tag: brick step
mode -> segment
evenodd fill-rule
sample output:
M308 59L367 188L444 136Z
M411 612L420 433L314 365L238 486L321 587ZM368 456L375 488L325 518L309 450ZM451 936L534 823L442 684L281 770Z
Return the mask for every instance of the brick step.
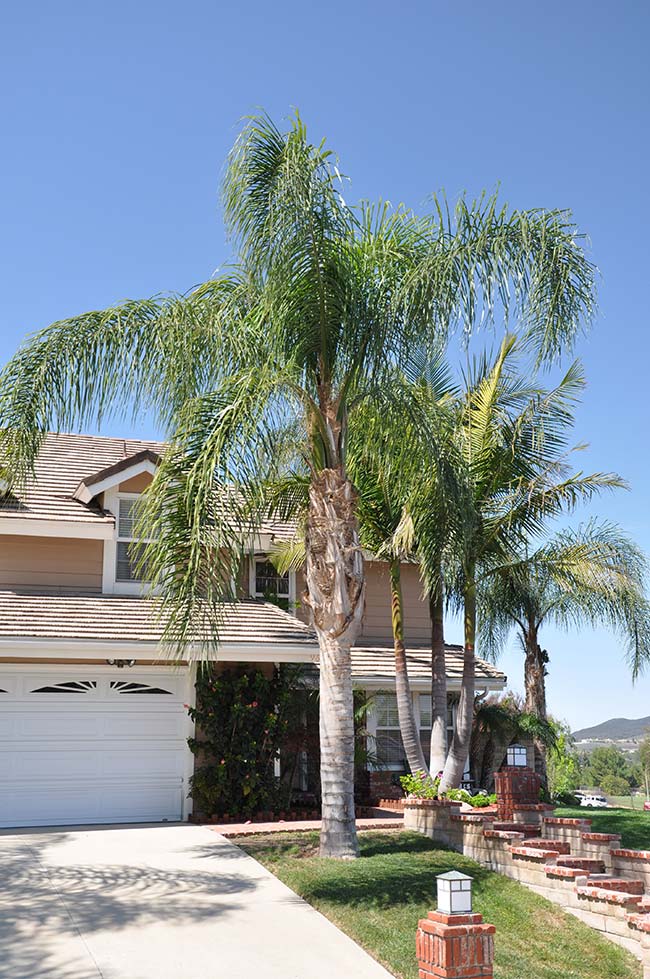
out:
M637 930L647 934L650 933L650 913L645 913L631 912L625 917L629 925Z
M484 829L483 836L488 839L499 839L509 841L523 841L525 838L523 833L509 830Z
M512 821L497 821L492 824L493 830L499 830L523 833L527 837L539 837L541 830L540 824L524 823L519 823Z
M580 877L585 878L585 871L579 868L566 867L555 864L550 864L545 867L545 872L548 877L556 879L570 880L574 880Z
M550 816L542 816L543 825L555 827L565 827L578 829L582 832L591 832L592 820L587 818L560 817Z
M576 886L576 893L580 896L630 908L631 910L639 908L642 899L641 895L631 893L628 891L617 890L591 885L589 883Z
M558 866L562 866L581 870L588 874L603 874L605 871L605 866L602 860L594 858L587 858L571 856L559 856L557 862Z
M643 880L617 877L609 875L591 874L587 880L587 885L618 891L630 893L636 895L643 896L645 887Z
M542 838L529 839L525 845L529 847L544 849L554 851L560 855L569 855L571 851L570 848L570 844L565 841L541 837Z
M558 858L558 853L554 850L546 850L541 848L529 847L525 843L522 845L511 845L510 850L512 855L521 858L539 862L554 861Z

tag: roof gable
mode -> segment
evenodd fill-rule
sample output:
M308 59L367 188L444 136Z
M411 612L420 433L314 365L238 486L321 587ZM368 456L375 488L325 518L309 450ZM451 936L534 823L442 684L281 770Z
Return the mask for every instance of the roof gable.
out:
M154 476L161 458L160 454L150 449L145 449L104 468L93 474L82 479L72 494L73 498L83 503L88 503L105 491L127 480L144 473Z

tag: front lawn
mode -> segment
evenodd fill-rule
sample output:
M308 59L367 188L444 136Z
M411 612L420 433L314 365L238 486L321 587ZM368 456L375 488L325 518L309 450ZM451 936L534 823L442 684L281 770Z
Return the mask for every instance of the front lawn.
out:
M318 837L315 833L244 837L234 841L365 948L400 979L416 979L415 934L418 919L435 907L435 875L457 868L474 876L475 909L496 926L495 978L504 979L640 979L641 967L631 955L600 937L594 931L514 881L494 873L453 852L439 848L428 839L416 833L376 831L360 833L361 859L349 863L317 858Z
M623 808L601 809L593 809L582 807L574 808L557 808L555 815L570 817L587 818L592 821L592 828L594 832L620 834L622 838L621 842L623 847L650 850L650 812Z

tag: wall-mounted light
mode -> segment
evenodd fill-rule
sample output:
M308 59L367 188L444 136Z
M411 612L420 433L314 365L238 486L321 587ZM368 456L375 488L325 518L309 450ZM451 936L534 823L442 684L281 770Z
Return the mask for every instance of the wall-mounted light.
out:
M472 886L473 878L457 871L450 872L436 876L437 886L437 895L438 911L448 915L467 914L472 912Z
M106 661L107 665L116 666L117 668L134 667L136 663L136 659L107 659Z
M507 765L514 767L527 767L527 749L523 746L519 744L511 744L507 750Z

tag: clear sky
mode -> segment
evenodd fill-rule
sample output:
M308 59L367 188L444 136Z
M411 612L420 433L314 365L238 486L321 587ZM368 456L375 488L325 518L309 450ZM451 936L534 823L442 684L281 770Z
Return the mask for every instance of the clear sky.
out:
M228 258L218 207L219 177L241 117L261 106L279 120L297 105L315 138L325 136L353 181L349 197L381 197L419 208L432 191L444 188L451 197L501 185L503 198L518 207L569 207L591 240L591 256L601 270L600 313L591 335L579 345L590 383L578 419L577 437L591 443L585 466L618 470L630 480L633 491L601 502L592 512L618 520L649 550L648 483L648 267L650 110L650 9L639 0L527 3L352 0L313 4L286 0L238 3L113 0L111 4L36 0L29 4L3 3L0 19L0 363L6 361L26 334L59 318L124 299L187 288L203 280ZM616 639L605 632L565 636L548 631L543 637L551 655L549 693L551 709L577 727L617 716L650 715L650 678L631 686ZM521 688L522 658L514 647L501 661L514 687ZM145 420L121 434L152 434ZM448 638L458 640L458 627L451 623Z

